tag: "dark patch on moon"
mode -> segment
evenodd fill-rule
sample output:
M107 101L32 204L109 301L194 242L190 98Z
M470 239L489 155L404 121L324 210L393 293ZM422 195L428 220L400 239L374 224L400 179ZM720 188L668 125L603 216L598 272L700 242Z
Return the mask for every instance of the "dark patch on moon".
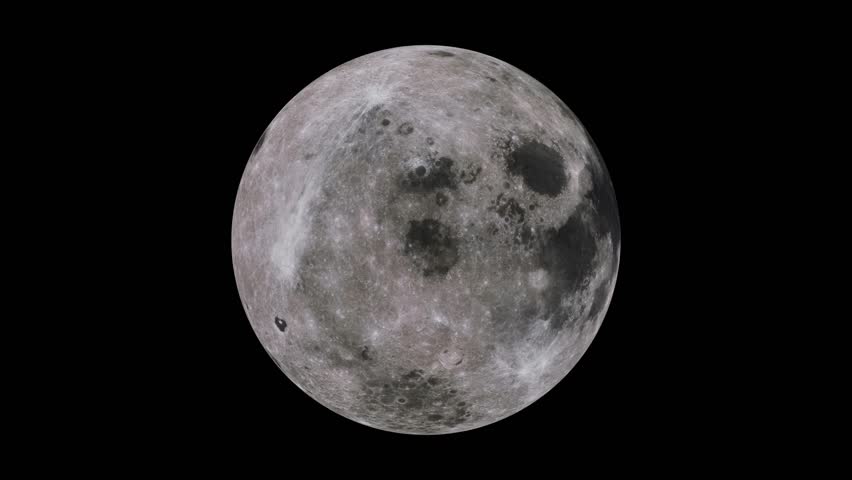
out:
M504 197L504 193L500 193L494 203L495 204L494 208L496 211L506 222L523 223L525 218L525 211L515 199L510 197Z
M476 181L477 177L482 171L482 167L477 165L475 169L471 168L470 170L463 170L460 174L460 178L463 183L467 184L471 184Z
M406 136L410 134L414 131L414 128L410 122L403 122L397 129L397 133L401 135Z
M405 241L404 253L409 256L418 268L422 269L423 275L428 277L435 274L446 275L453 266L458 262L459 258L457 241L453 236L449 227L436 220L427 218L423 220L409 220L409 226Z
M522 225L516 229L514 239L515 245L523 246L529 248L533 246L536 238L535 234L533 232L532 228L527 225Z
M567 185L567 178L563 164L563 159L556 150L536 140L527 140L508 154L507 167L510 174L522 177L525 184L536 193L553 197L557 196Z
M434 50L436 51L431 51L427 53L430 55L440 57L452 57L456 56L452 53L446 51L440 50Z
M274 322L277 328L282 332L286 331L287 326L286 321L276 316L274 320Z
M560 312L560 306L563 296L572 294L588 282L595 269L594 259L597 251L597 247L593 233L589 226L583 221L580 214L583 208L579 207L558 230L550 229L545 233L545 242L540 251L539 258L540 266L548 272L550 277L550 282L544 293L548 313L553 315L552 329L560 330L568 319L566 312Z
M253 155L258 153L257 152L259 151L263 144L265 140L265 138L267 134L267 130L264 130L261 135L256 144L253 150Z
M448 197L442 193L441 192L437 192L435 197L436 203L438 206L442 206L446 204L448 200Z
M430 146L434 144L434 139L431 137L426 137L425 142L426 140L427 145L431 145Z
M390 124L390 120L388 119L383 119L381 123L383 127L384 126L388 126Z
M364 346L361 351L360 355L363 360L368 361L372 360L372 358L369 354L369 350L370 350L368 346Z

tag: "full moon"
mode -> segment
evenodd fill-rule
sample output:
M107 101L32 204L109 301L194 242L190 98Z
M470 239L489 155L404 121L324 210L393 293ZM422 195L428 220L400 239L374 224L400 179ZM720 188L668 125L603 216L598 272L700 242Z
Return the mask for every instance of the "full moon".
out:
M504 419L535 402L565 377L587 349L600 327L612 297L620 260L620 226L613 186L598 150L577 117L553 92L524 72L496 58L468 50L439 46L410 46L374 52L338 66L304 88L275 116L251 153L236 196L231 232L233 269L245 312L262 346L290 380L320 404L349 419L377 429L412 434L443 434L474 429Z

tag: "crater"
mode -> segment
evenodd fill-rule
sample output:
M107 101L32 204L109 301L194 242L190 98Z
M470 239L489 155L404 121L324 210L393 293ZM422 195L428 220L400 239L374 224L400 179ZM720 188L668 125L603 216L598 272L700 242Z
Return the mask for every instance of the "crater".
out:
M512 197L505 198L501 192L498 196L495 202L495 209L498 215L500 215L506 222L523 223L525 219L525 209Z
M414 128L410 122L405 122L401 124L400 124L398 128L397 129L397 133L401 135L406 136L410 135L414 130Z
M457 188L458 181L453 167L454 163L452 159L448 157L442 157L432 161L428 169L422 165L416 167L413 171L409 171L402 182L404 191L415 193L428 193L442 188L455 189Z
M462 353L454 349L447 349L442 352L439 356L439 361L444 367L448 369L456 366L462 363L464 357Z
M588 282L595 269L596 242L591 228L582 220L584 207L580 206L558 230L552 229L548 230L545 235L546 240L540 251L539 260L541 266L547 273L550 283L543 293L549 313L553 315L552 328L559 330L568 319L568 312L562 311L561 302L564 295L571 295Z
M286 321L277 316L274 318L274 322L277 328L282 332L286 331L287 326Z
M526 185L536 193L553 197L557 196L566 187L568 179L563 166L563 159L556 150L536 140L529 140L510 152L507 158L507 169L510 174L521 177Z
M404 253L409 256L417 267L421 269L424 276L441 275L446 275L453 266L458 262L459 258L457 241L454 237L449 227L436 220L427 218L423 220L411 220L406 235Z
M446 51L440 50L434 50L436 51L431 51L427 53L430 55L440 57L452 57L456 56L452 53Z
M421 431L425 424L432 432L445 432L447 427L453 427L472 420L474 414L470 407L470 402L463 393L452 387L450 379L431 376L425 377L424 369L414 369L391 379L378 377L363 382L360 398L364 405L364 414L369 420L389 426L396 430L411 431Z
M460 174L460 178L463 183L467 184L471 184L476 181L478 176L482 170L482 166L476 166L475 170L472 166L469 170L463 170Z
M438 192L435 199L438 206L442 206L446 204L448 200L447 196L440 192Z

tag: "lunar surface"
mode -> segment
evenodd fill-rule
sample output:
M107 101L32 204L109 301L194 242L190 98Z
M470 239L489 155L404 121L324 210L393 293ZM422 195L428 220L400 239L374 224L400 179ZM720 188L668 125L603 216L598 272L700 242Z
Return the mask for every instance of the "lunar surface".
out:
M321 76L294 97L271 122L251 154L236 196L232 228L232 258L237 285L247 316L263 347L291 381L318 402L347 418L378 429L411 434L442 434L473 429L502 419L530 405L562 380L585 352L601 324L613 294L620 259L620 227L613 188L605 166L591 138L571 110L544 85L505 62L480 53L451 47L413 46L379 51L350 61Z

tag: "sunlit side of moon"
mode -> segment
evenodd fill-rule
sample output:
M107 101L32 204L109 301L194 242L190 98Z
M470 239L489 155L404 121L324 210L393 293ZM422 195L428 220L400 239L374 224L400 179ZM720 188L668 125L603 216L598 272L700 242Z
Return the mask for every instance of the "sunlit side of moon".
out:
M262 345L287 376L316 401L348 418L379 429L414 434L441 434L472 429L500 420L528 406L552 388L573 368L596 334L612 297L620 259L620 229L616 202L608 172L592 140L568 107L537 80L500 60L471 51L451 47L415 46L379 51L345 63L315 80L286 105L262 135L245 169L235 203L232 230L232 253L236 281L248 317Z

